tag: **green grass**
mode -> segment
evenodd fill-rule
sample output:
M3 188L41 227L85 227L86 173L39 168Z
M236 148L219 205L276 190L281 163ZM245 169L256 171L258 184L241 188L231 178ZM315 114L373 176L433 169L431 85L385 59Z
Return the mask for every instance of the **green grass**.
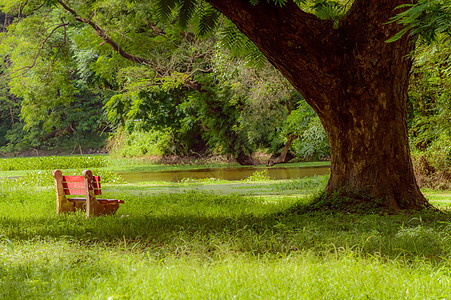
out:
M109 164L109 160L107 156L99 155L81 155L77 156L53 156L31 157L7 158L0 159L0 171L9 171L32 170L41 170L64 169L92 168L105 167Z
M201 181L197 182L167 183L118 184L111 180L102 187L106 197L116 197L125 200L116 215L86 219L82 213L55 216L55 193L48 172L41 172L18 179L2 179L0 186L0 299L277 299L449 299L451 292L451 215L445 208L451 204L451 191L424 190L425 195L434 204L445 209L440 213L433 212L399 215L362 215L327 212L314 212L298 215L288 215L283 213L295 204L309 201L309 196L322 189L327 181L327 176L282 181L234 182ZM232 193L218 194L223 186L233 187ZM240 195L242 190L259 196ZM208 191L209 186L217 188L217 192Z
M9 275L0 287L8 292L3 294L4 298L17 299L49 298L60 299L242 299L422 299L446 299L451 291L448 282L449 274L448 270L423 261L407 262L400 260L385 261L378 258L361 259L351 256L329 257L319 257L309 253L276 258L261 256L246 257L235 255L209 261L203 259L173 256L162 259L152 256L152 251L138 252L129 245L123 243L113 247L91 246L81 246L70 241L59 241L45 240L25 245L28 249L19 254L10 254L8 260L20 258L21 262L9 267ZM39 251L36 255L36 247Z

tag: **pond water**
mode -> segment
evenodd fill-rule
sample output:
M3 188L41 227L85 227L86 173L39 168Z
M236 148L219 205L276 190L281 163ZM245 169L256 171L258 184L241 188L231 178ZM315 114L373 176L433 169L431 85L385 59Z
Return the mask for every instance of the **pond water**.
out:
M260 172L264 170L268 170L268 176L272 179L278 180L285 179L291 179L317 175L321 175L330 173L330 166L320 166L318 167L291 167L253 168L249 167L233 168L217 168L188 170L166 171L138 172L128 172L118 173L129 183L134 183L148 181L156 181L179 182L183 179L187 178L196 179L216 178L222 180L240 180L245 179L252 175L256 171Z

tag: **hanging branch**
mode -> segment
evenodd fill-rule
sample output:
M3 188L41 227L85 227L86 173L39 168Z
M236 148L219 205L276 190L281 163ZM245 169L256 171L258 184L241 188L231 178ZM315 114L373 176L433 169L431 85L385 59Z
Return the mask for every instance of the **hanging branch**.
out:
M166 35L166 32L163 30L159 28L149 20L147 18L146 21L156 35Z
M51 71L56 60L62 48L65 44L67 40L67 29L65 25L64 27L64 37L63 41L59 46L57 50L57 52L53 58L46 75L44 78L47 78L47 85L49 84L50 76ZM64 24L63 18L61 16L61 20Z
M70 23L62 23L57 26L51 31L49 35L46 36L46 37L41 44L34 58L33 62L30 66L26 66L21 68L11 73L13 74L25 69L25 71L20 74L16 76L11 77L11 79L21 76L25 75L27 72L35 66L38 58L41 52L49 38L52 36L55 31L61 27L64 27L68 25Z
M102 38L105 41L103 42L108 44L123 57L130 61L141 64L153 67L157 73L157 77L163 77L168 74L168 70L164 70L163 68L159 67L157 63L153 60L144 58L130 54L123 49L113 40L106 34L105 30L98 25L96 20L94 23L92 20L84 18L78 15L76 11L71 8L62 1L58 0L58 3L65 9L73 15L77 21L90 25L96 32L98 36ZM190 73L186 76L184 82L184 86L190 89L193 89L201 92L204 91L201 84L191 78L196 72L200 72L207 73L212 72L212 70L206 70L196 69ZM157 27L148 20L147 19L148 24L157 35L163 35L166 33ZM94 18L96 18L95 13L94 14Z
M156 64L151 60L133 55L129 53L124 50L106 34L105 30L96 23L89 19L84 18L78 15L77 12L60 0L57 2L65 9L73 15L77 21L90 25L96 32L98 36L104 40L104 42L108 43L111 47L123 57L133 62L146 65L154 66Z

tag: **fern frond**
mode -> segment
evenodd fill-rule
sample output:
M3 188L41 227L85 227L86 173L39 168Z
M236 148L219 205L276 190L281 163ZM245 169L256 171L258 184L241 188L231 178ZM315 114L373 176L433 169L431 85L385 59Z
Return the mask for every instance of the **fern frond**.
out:
M49 7L58 5L57 4L57 0L45 0L44 2L43 0L44 6Z
M222 28L218 32L219 37L221 46L229 50L232 54L236 55L240 55L240 49L242 49L244 45L244 42L246 38L244 34L240 31L238 29L232 22L226 21Z
M273 0L274 3L280 7L284 6L286 4L287 0Z
M197 0L181 0L179 12L179 23L182 27L186 27L195 12L197 3Z
M166 21L170 18L172 11L176 6L178 4L179 0L156 0L155 3L157 17L161 20Z
M213 31L217 26L220 17L220 13L210 5L205 3L201 3L203 4L201 8L199 10L199 14L197 30L197 34L201 36L205 36Z
M388 42L392 42L398 40L405 34L420 36L421 40L427 43L431 43L437 40L437 37L443 34L451 36L451 3L447 0L420 0L419 3L400 6L397 8L409 8L392 18L391 22L395 22L404 26L403 30L398 33L388 40Z
M220 40L220 46L228 50L231 55L234 56L243 58L247 64L258 68L263 66L267 61L266 57L261 52L255 44L251 41L231 22L227 20L224 25L219 31L218 33Z
M246 43L245 48L246 53L245 58L247 65L258 68L263 68L268 61L267 59L254 43L247 39Z
M306 3L308 1L306 0L294 0L295 4L299 6Z

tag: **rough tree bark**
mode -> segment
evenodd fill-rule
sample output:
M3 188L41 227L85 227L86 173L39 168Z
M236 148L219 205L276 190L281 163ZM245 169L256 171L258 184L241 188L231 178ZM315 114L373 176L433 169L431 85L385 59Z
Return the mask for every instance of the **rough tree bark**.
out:
M355 0L347 15L337 24L330 20L322 20L303 11L290 0L283 8L263 0L253 7L248 0L206 0L236 24L239 29L253 41L269 60L295 87L318 114L327 132L331 148L331 175L326 191L330 194L338 190L343 195L364 201L378 200L391 210L418 209L430 205L421 193L415 180L410 154L406 121L407 109L407 91L411 61L408 55L415 43L407 37L389 44L385 42L400 29L400 25L389 22L397 6L411 2L407 0Z

